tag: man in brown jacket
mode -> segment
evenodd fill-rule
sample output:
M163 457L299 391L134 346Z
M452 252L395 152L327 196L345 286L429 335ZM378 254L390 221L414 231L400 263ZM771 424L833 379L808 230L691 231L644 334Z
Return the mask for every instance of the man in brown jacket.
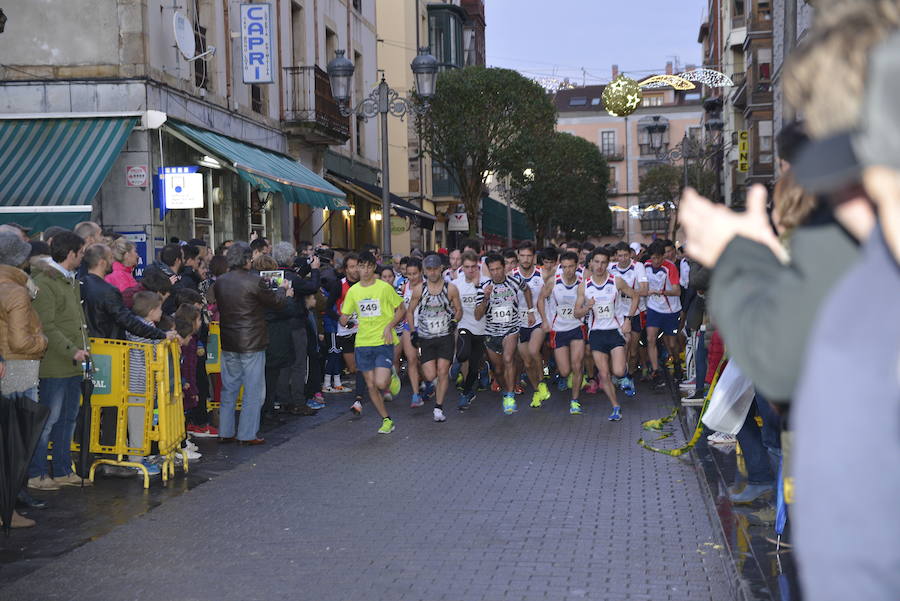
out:
M217 279L213 289L220 315L221 343L222 387L219 430L221 442L233 442L236 438L241 444L258 445L266 442L258 434L261 408L265 397L265 352L269 341L264 309L279 309L284 306L286 297L293 297L293 291L287 278L278 289L269 289L257 273L250 271L252 252L248 244L236 241L225 254L230 271ZM239 427L235 432L235 409L237 397L242 385L244 389Z

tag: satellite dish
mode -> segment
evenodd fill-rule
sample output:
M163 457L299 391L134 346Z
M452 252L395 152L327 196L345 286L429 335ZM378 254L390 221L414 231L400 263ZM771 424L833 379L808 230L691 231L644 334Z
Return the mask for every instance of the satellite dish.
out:
M175 11L173 17L173 27L176 46L184 57L189 61L195 58L196 48L193 26L189 19L180 11Z

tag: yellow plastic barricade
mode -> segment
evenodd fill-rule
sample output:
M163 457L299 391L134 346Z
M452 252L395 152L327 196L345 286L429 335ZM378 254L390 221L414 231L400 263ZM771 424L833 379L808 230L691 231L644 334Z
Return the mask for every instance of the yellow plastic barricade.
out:
M206 368L207 374L221 374L221 359L220 322L210 322L208 339L206 347ZM215 392L221 388L214 386L212 388L213 393L207 403L207 410L220 409L221 405L221 401L219 395ZM236 410L240 410L242 406L241 398L242 400L243 387L239 392L236 404Z
M143 472L145 489L149 487L149 474L143 464L129 460L129 456L146 456L150 454L152 443L156 442L163 460L161 468L163 481L174 475L175 454L181 455L185 473L189 470L187 455L179 445L186 438L180 370L180 348L176 341L162 341L156 344L150 344L107 339L90 338L90 348L94 369L91 408L90 452L108 456L94 460L88 477L93 480L96 467L103 464L133 467ZM115 408L115 437L110 436L108 419L103 421L105 431L101 439L101 416L104 408ZM129 437L129 420L132 426Z

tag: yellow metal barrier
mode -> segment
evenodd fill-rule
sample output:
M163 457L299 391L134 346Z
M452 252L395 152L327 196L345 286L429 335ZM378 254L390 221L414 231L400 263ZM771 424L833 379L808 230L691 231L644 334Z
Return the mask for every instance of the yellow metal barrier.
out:
M221 334L219 322L211 322L209 328L209 335L206 347L206 368L207 374L221 374ZM220 409L221 405L220 393L221 387L213 385L211 389L212 392L211 397L207 402L207 410ZM242 400L243 387L239 392L236 404L236 410L242 409Z
M97 466L104 464L133 467L143 472L145 489L149 487L149 474L144 464L128 460L130 456L146 456L150 454L152 443L156 442L163 460L161 467L163 481L174 475L175 454L181 455L185 474L189 469L187 455L179 446L186 438L180 370L180 348L176 341L162 341L156 344L149 344L116 340L92 338L89 344L94 367L94 388L91 400L90 452L115 456L96 459L91 466L89 476L92 481ZM104 408L115 408L114 437L110 436L108 420L104 420L105 431L101 437L101 418ZM129 420L133 424L129 437Z

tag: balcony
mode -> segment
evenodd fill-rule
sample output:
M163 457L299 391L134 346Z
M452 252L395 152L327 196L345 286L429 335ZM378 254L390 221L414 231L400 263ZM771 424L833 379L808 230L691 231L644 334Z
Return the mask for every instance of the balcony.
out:
M747 96L746 73L734 73L731 78L734 84L730 98L731 103L737 108L744 108L746 105Z
M613 181L608 184L606 193L607 192L607 197L616 196L619 194L619 191L617 182Z
M660 212L654 212L649 214L651 216L642 216L640 220L642 233L647 234L654 234L652 233L665 234L668 232L669 224L669 218Z
M747 23L748 29L748 34L772 34L773 28L772 15L770 11L763 11L757 10L750 16Z
M605 146L601 146L601 155L609 162L614 162L623 161L625 156L625 149L624 145L607 145Z
M311 144L334 145L344 144L350 138L350 118L341 115L339 106L332 96L328 77L325 71L316 66L284 67L285 102L284 123L287 134L301 137Z

